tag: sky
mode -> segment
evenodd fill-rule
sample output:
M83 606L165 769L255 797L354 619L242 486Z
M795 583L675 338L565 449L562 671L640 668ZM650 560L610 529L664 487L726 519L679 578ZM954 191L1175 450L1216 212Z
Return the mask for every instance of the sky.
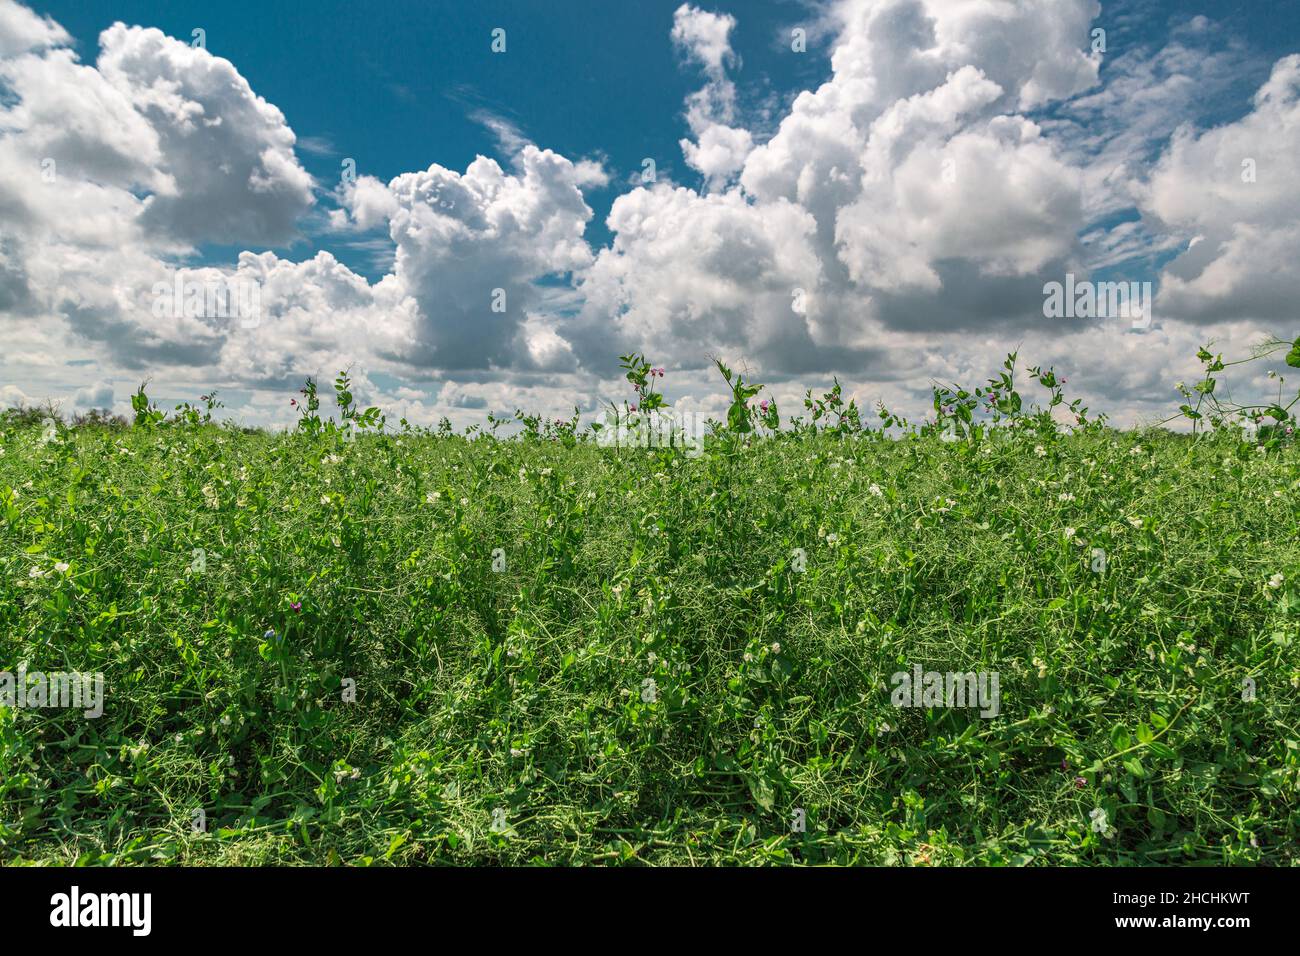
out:
M1300 8L1289 2L1022 0L748 0L744 3L475 2L161 3L0 0L0 406L55 401L67 414L98 406L124 411L141 381L164 407L218 390L230 417L250 425L287 426L298 385L350 367L360 401L417 424L470 424L519 409L559 416L625 397L617 356L638 351L666 369L665 392L677 408L715 414L724 406L713 357L749 371L788 416L837 377L858 401L923 415L933 382L979 384L1016 348L1024 363L1057 367L1075 393L1122 425L1160 420L1177 410L1176 382L1195 380L1199 345L1242 355L1264 337L1300 335L1290 274L1300 250ZM1074 281L1152 283L1151 320L1047 315L1045 289ZM1266 364L1241 372L1241 395L1268 388Z

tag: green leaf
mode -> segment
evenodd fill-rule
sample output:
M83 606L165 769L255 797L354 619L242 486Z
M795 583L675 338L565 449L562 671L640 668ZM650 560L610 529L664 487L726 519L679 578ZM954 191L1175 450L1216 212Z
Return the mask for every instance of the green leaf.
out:
M1300 336L1295 341L1285 360L1287 365L1293 367L1300 368Z
M1177 757L1177 752L1172 748L1160 741L1153 741L1148 746L1148 750L1154 755L1162 759L1172 759Z
M764 810L771 811L774 805L775 795L770 782L764 777L754 774L747 774L746 779L751 793L756 803Z
M1121 752L1128 749L1131 743L1131 739L1127 730L1122 725L1116 725L1111 734L1111 739L1116 751Z
M1123 766L1133 775L1140 778L1146 775L1145 770L1138 759L1135 757L1123 761Z

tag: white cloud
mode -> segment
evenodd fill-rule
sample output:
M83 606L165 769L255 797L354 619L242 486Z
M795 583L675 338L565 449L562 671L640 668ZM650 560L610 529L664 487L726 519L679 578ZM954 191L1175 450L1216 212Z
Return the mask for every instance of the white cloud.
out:
M1204 52L1205 24L1189 23L1160 51L1128 50L1102 76L1087 46L1096 0L837 0L825 14L836 26L827 81L798 95L775 129L753 127L739 105L734 15L681 5L668 38L704 83L685 100L685 160L704 180L701 190L663 183L618 195L604 219L613 237L605 249L589 245L590 191L609 182L602 164L543 149L499 116L475 114L495 135L503 160L480 156L459 172L437 164L384 181L366 175L340 186L321 238L392 254L391 274L371 283L324 250L297 262L265 249L295 237L313 203L313 181L295 157L296 137L283 113L254 92L234 64L153 30L116 24L103 32L95 65L80 64L62 27L9 0L0 1L0 318L8 347L0 363L13 395L65 395L79 408L130 390L143 374L181 395L212 386L252 390L246 415L283 424L293 419L282 389L353 364L358 395L412 421L481 421L482 410L591 411L617 381L609 365L617 353L640 349L671 368L673 396L699 409L716 409L718 384L706 363L716 353L772 383L791 413L804 387L820 390L835 371L864 404L878 398L918 412L933 380L972 382L996 367L1011 342L1031 361L1060 364L1097 404L1128 420L1169 408L1169 382L1191 376L1187 357L1212 333L1222 348L1250 345L1260 322L1291 317L1283 269L1299 253L1300 56L1280 60L1247 116L1212 129L1173 128L1198 95L1190 79L1200 63L1213 90L1227 89L1241 51ZM1143 336L1107 323L1048 324L1041 314L1043 280L1184 248L1163 273L1157 327ZM262 304L257 322L156 310L156 284L191 282L255 284ZM215 241L248 249L227 263L189 267L195 248ZM1255 159L1257 182L1240 181L1244 158ZM1102 220L1137 204L1141 220Z
M114 402L114 390L111 384L105 383L100 383L79 389L74 396L74 406L79 409L112 409Z
M1280 59L1254 98L1254 109L1241 120L1200 132L1185 126L1177 131L1145 187L1142 198L1143 211L1164 228L1190 245L1162 274L1161 309L1196 322L1240 315L1265 321L1295 321L1294 290L1285 266L1300 257L1300 162L1300 54Z
M376 182L363 177L345 198L359 224L366 225L386 217L396 250L394 281L418 305L418 312L403 315L405 343L388 353L388 357L415 365L457 369L522 366L553 367L568 351L535 322L526 328L529 314L545 297L536 280L583 270L592 263L592 253L583 235L592 211L583 198L582 187L605 181L604 173L592 163L575 163L553 152L528 144L516 158L516 170L507 173L495 160L480 156L461 174L435 164L425 171L397 176L381 192Z
M736 88L725 69L737 59L730 45L730 35L736 24L735 17L707 12L685 3L676 10L671 35L673 42L684 51L688 59L701 65L707 77L707 85L688 97L686 116L688 125L696 139L681 139L680 144L687 164L702 174L709 188L722 187L742 167L753 146L753 137L748 130L730 125L736 118Z
M170 178L171 188L159 190L147 199L140 223L146 229L158 229L185 241L276 243L293 237L297 218L312 205L312 179L299 164L293 150L295 137L280 110L255 94L230 61L168 37L158 30L118 25L103 31L98 69L111 85L122 92L155 130L161 154L160 172Z
M48 17L42 17L13 0L0 0L0 57L11 57L33 50L37 50L68 43L71 39L64 29Z

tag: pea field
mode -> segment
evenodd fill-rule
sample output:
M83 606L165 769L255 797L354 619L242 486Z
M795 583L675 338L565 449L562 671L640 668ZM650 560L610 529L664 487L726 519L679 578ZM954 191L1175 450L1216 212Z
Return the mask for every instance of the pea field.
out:
M294 399L300 427L280 433L222 424L216 399L163 412L140 389L133 422L71 422L17 409L0 423L0 670L103 675L102 714L41 704L19 680L0 709L0 863L104 865L1082 865L1295 864L1300 823L1300 455L1291 440L1289 407L1252 415L1256 429L1208 428L1204 388L1184 408L1197 430L1117 429L1064 395L1052 371L1031 370L1051 402L1032 404L1015 357L985 388L936 388L932 419L922 424L847 403L837 387L789 418L741 376L720 365L733 404L702 445L603 443L589 426L519 414L508 429L415 428L354 407L345 374L327 411L312 381ZM996 675L994 706L978 709L943 696L899 694L899 680L930 673ZM624 426L670 410L650 363L628 355Z

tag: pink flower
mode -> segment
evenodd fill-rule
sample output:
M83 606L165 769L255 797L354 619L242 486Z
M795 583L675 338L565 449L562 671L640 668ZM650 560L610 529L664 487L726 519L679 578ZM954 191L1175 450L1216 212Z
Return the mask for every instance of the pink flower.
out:
M767 412L769 405L768 400L763 400L760 404L760 408L763 413Z
M297 407L296 406L297 404L296 399L291 398L290 401L291 406Z
M635 405L630 406L630 411L634 413L637 412L637 406Z
M295 611L300 613L302 606L301 602L291 602L290 607Z

